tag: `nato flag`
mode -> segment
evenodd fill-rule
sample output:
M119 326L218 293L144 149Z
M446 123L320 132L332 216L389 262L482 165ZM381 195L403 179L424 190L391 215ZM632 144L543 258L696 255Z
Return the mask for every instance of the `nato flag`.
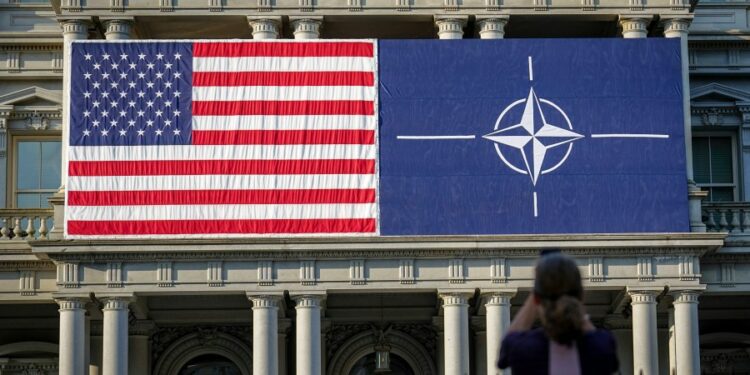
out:
M636 40L602 39L379 41L380 182L381 235L462 235L572 233L680 232L689 231L684 137L680 45L677 39L648 39Z

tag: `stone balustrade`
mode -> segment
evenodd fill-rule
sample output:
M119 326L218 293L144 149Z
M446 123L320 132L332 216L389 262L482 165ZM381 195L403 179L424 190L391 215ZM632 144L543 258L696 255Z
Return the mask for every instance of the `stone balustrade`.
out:
M750 233L750 202L707 202L702 204L703 212L703 219L708 231L719 232L742 233Z
M0 209L0 241L7 240L35 240L48 239L48 235L52 225L53 209L41 208L34 208L30 209Z

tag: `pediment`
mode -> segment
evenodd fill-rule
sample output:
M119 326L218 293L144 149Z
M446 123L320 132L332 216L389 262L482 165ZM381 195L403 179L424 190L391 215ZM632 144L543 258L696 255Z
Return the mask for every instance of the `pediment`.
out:
M34 86L26 88L0 96L0 106L38 107L59 106L62 104L62 96L60 92Z
M693 104L702 103L708 103L720 105L735 105L739 103L745 103L750 102L750 92L715 83L711 83L691 90L691 101Z

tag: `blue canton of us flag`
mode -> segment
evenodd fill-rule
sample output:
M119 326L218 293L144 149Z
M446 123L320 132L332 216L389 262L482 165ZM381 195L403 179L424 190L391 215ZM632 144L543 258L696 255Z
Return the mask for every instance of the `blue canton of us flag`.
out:
M70 144L84 146L112 146L189 144L191 140L191 115L190 111L192 68L191 43L157 42L142 43L79 43L74 50L72 58Z

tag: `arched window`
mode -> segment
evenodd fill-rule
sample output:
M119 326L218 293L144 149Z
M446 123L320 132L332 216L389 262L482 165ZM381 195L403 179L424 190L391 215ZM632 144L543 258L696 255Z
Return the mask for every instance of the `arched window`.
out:
M208 354L195 357L182 367L178 375L241 375L241 371L235 363L228 359L222 356L213 354Z

